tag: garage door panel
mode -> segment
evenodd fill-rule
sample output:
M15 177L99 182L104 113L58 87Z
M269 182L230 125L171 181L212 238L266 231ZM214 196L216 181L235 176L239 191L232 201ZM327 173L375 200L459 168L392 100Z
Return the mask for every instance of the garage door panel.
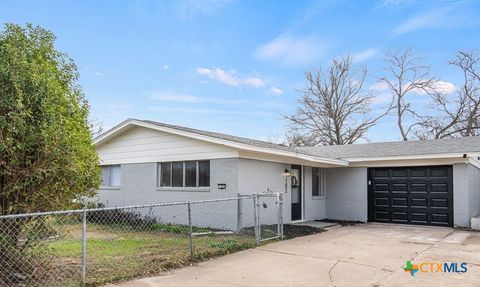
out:
M448 214L431 213L431 222L436 224L439 225L443 225L448 226L449 224L449 218Z
M416 193L426 193L428 189L427 187L427 183L411 183L410 186L410 191Z
M411 215L411 221L412 223L416 223L427 224L428 222L428 213L424 212L412 212Z
M408 186L406 182L402 183L392 183L392 193L406 193L408 189Z
M448 193L449 189L448 187L448 183L432 183L431 186L431 192L434 193Z
M407 168L403 168L399 169L400 168L394 168L392 172L392 177L395 178L406 178L408 175L408 170Z
M432 168L430 169L431 173L430 176L434 178L443 178L448 179L449 175L449 173L448 168L442 167L444 168Z
M410 173L410 177L413 178L426 178L427 176L427 170L424 168L411 168Z
M375 221L385 222L389 222L390 220L389 216L389 212L387 211L376 211L375 214Z
M385 168L385 169L378 168L380 169L375 169L374 174L375 172L374 176L377 178L388 178L389 176L389 169Z
M376 197L374 202L376 207L389 207L389 198L387 197Z
M389 188L389 184L387 183L375 183L374 188L374 192L378 192L382 193L383 191L383 193L387 192L388 194Z
M411 201L411 207L414 208L427 208L428 206L428 199L426 198L412 198Z
M449 202L447 198L432 198L431 201L431 207L433 208L437 208L448 209L450 207Z
M391 206L394 207L401 207L408 208L408 200L407 198L393 197L392 199Z
M448 226L453 226L453 185L452 166L436 166L430 167L381 168L379 169L373 168L369 169L369 217L371 221L413 224Z
M408 213L406 212L392 212L392 222L401 223L408 223Z

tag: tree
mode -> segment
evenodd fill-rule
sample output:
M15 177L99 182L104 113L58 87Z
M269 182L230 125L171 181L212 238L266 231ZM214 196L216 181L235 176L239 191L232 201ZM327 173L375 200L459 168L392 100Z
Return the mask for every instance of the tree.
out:
M453 61L449 63L457 67L461 70L463 78L463 83L460 88L456 90L455 94L450 95L436 91L431 94L433 100L432 104L435 114L425 118L422 124L423 130L422 138L438 138L457 137L474 136L479 134L480 124L480 58L472 51L459 51Z
M79 74L73 61L66 55L57 51L54 46L55 35L40 27L29 24L25 27L13 24L6 24L4 32L0 32L0 214L9 214L60 209L70 206L73 199L83 195L93 195L100 182L99 160L93 143L88 120L89 106L78 83Z
M306 73L307 87L300 92L304 95L299 99L299 106L294 114L285 116L290 125L287 137L290 144L295 146L336 145L351 144L364 137L369 128L375 125L379 119L387 114L391 106L378 116L371 116L371 106L374 96L364 91L363 86L367 76L367 72L365 68L359 70L354 68L350 56L337 59L334 59L329 69L325 71L320 68Z
M396 111L397 124L402 140L407 141L416 133L415 129L420 127L424 120L422 115L418 114L416 110L412 107L412 103L407 98L409 94L422 92L431 94L435 89L435 83L438 81L430 75L430 67L426 65L421 64L421 59L416 56L411 49L405 51L389 52L386 55L386 69L390 75L379 78L379 82L384 84L391 92L393 96L393 106Z

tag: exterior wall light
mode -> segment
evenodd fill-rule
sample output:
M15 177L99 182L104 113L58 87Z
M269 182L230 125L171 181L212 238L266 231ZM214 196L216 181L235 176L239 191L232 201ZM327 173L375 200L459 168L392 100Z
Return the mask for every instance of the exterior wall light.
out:
M292 176L291 172L287 169L285 169L283 174L285 177L285 195L288 191L288 178Z

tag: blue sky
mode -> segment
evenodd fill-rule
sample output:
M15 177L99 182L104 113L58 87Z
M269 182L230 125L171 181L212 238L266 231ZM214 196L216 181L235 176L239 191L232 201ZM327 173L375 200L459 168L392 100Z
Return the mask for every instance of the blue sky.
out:
M461 75L447 63L458 50L480 49L480 1L419 1L397 0L369 1L252 1L215 0L193 1L16 1L3 0L0 9L0 22L31 23L45 27L57 34L57 48L72 57L78 66L81 74L81 84L91 105L91 118L108 128L130 117L154 120L260 139L283 136L286 124L281 115L294 111L299 90L305 85L304 72L315 67L328 65L333 57L351 54L357 66L367 65L370 73L367 86L375 85L375 77L383 75L383 58L386 51L411 47L433 67L434 74L443 80L458 85ZM388 117L368 133L372 141L399 140L393 117Z

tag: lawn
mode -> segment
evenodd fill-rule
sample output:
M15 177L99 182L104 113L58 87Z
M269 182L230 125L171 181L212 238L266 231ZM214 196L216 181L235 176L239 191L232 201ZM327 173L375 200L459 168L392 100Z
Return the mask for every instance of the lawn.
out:
M160 225L147 231L135 230L121 226L116 226L96 224L88 224L87 254L87 285L96 286L111 282L155 274L160 274L166 270L186 265L192 262L189 251L188 227L176 225ZM62 231L60 236L45 243L50 264L43 264L42 272L45 283L40 285L51 286L78 286L81 281L81 224L66 224L54 228ZM194 262L252 247L254 246L254 236L249 232L238 234L211 234L194 237ZM194 232L204 232L208 229L197 228Z

